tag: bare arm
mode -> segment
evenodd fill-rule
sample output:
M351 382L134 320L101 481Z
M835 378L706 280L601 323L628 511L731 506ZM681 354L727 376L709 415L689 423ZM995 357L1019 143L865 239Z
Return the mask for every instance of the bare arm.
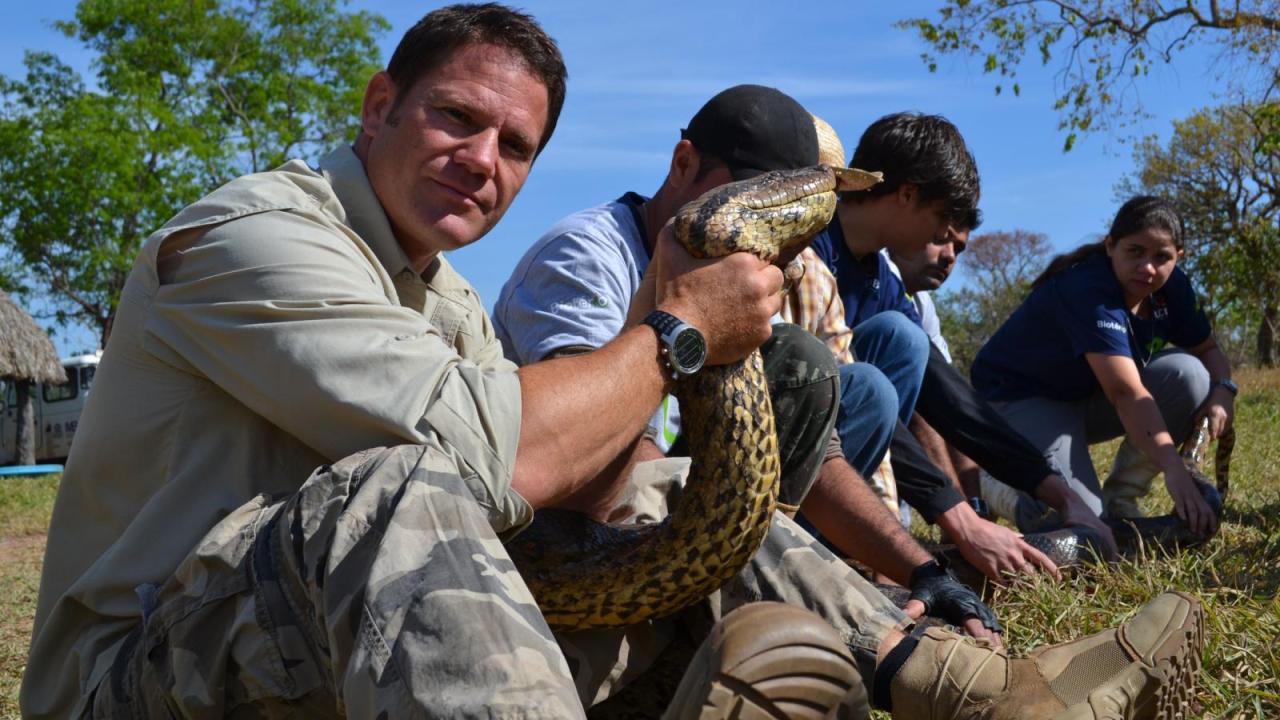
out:
M947 475L951 482L962 494L969 495L959 480L956 468L952 463L951 455L948 451L948 444L936 430L918 413L913 413L908 427L932 462Z
M818 478L801 505L801 510L820 532L845 554L905 586L909 584L911 571L933 559L900 524L862 477L840 457L825 462L820 469Z
M1220 385L1218 381L1231 378L1231 368L1229 360L1216 341L1215 336L1211 335L1203 343L1187 350L1197 357L1209 373L1212 385L1209 396L1198 412L1197 423L1200 417L1207 417L1209 421L1210 436L1217 439L1233 423L1234 413L1234 395Z
M969 497L981 497L980 468L976 462L953 446L948 445L948 452L962 491Z
M522 422L512 486L536 509L570 503L578 506L606 502L615 495L624 477L614 477L610 483L591 483L636 439L669 388L659 356L657 336L651 328L641 325L624 330L618 337L594 352L532 364L521 368ZM724 364L741 359L764 342L771 334L770 319L779 307L782 271L744 252L709 260L694 259L673 241L669 225L660 233L656 255L656 306L701 329L708 343L708 365Z
M819 472L819 477L801 505L801 510L820 532L846 555L889 577L900 584L909 587L913 570L933 560L932 556L902 527L862 477L843 458L834 458L825 462ZM961 623L970 635L989 638L998 645L1001 639L970 615L964 618ZM911 618L919 618L927 610L921 600L912 598L904 610ZM953 617L951 622L961 622Z
M659 346L656 334L648 326L633 327L596 351L535 363L521 368L522 419L513 486L534 508L563 505L586 486L602 496L617 490L588 482L596 478L634 442L659 403L667 382L659 357Z
M1086 352L1085 357L1108 399L1113 405L1128 436L1141 451L1164 472L1166 483L1175 503L1176 513L1194 530L1201 533L1210 532L1216 524L1216 518L1203 499L1184 466L1154 398L1143 384L1137 367L1131 357Z

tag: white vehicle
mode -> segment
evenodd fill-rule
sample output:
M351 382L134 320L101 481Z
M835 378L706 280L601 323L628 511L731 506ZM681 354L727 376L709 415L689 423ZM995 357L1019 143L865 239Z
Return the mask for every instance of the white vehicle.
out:
M79 418L89 393L101 353L68 357L60 361L67 373L67 381L60 384L37 383L33 388L32 403L36 427L35 450L37 462L62 459L68 456ZM3 400L3 406L0 410L0 465L14 462L16 458L16 437L17 407L16 386L12 381L0 380L0 396Z

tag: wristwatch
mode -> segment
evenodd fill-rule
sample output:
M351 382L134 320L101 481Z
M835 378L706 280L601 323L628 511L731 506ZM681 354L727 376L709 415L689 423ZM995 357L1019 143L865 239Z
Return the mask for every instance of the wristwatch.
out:
M993 517L988 503L981 496L972 496L967 499L967 503L975 512L980 517L985 520L991 520Z
M1238 395L1239 387L1231 378L1223 378L1218 380L1214 383L1214 387L1220 386L1224 388L1234 397Z
M697 328L664 311L654 310L645 317L643 322L654 328L658 336L660 347L660 355L672 378L678 380L696 373L702 368L707 356L707 346L704 336Z

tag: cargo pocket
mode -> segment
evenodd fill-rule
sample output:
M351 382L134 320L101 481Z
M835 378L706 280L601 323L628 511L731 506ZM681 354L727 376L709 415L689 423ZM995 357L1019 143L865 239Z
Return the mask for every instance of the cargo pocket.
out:
M189 555L162 590L154 610L148 614L142 648L141 688L146 693L154 688L166 701L170 711L186 717L219 717L234 713L237 707L250 703L262 706L287 704L317 688L319 672L290 672L279 647L280 619L293 616L291 609L270 607L271 597L254 578L255 540L269 538L268 528L279 506L267 507L268 498L262 495L234 512L209 532L194 553Z

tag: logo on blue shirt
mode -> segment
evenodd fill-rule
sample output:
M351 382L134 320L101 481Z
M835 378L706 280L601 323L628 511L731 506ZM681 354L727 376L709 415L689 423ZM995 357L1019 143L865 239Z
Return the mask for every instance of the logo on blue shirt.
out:
M1119 332L1124 333L1126 332L1126 328L1118 322L1107 320L1100 320L1097 321L1097 328L1112 330Z
M1169 310L1167 301L1162 293L1158 293L1151 296L1153 308L1153 317L1158 320L1167 320L1169 316Z

